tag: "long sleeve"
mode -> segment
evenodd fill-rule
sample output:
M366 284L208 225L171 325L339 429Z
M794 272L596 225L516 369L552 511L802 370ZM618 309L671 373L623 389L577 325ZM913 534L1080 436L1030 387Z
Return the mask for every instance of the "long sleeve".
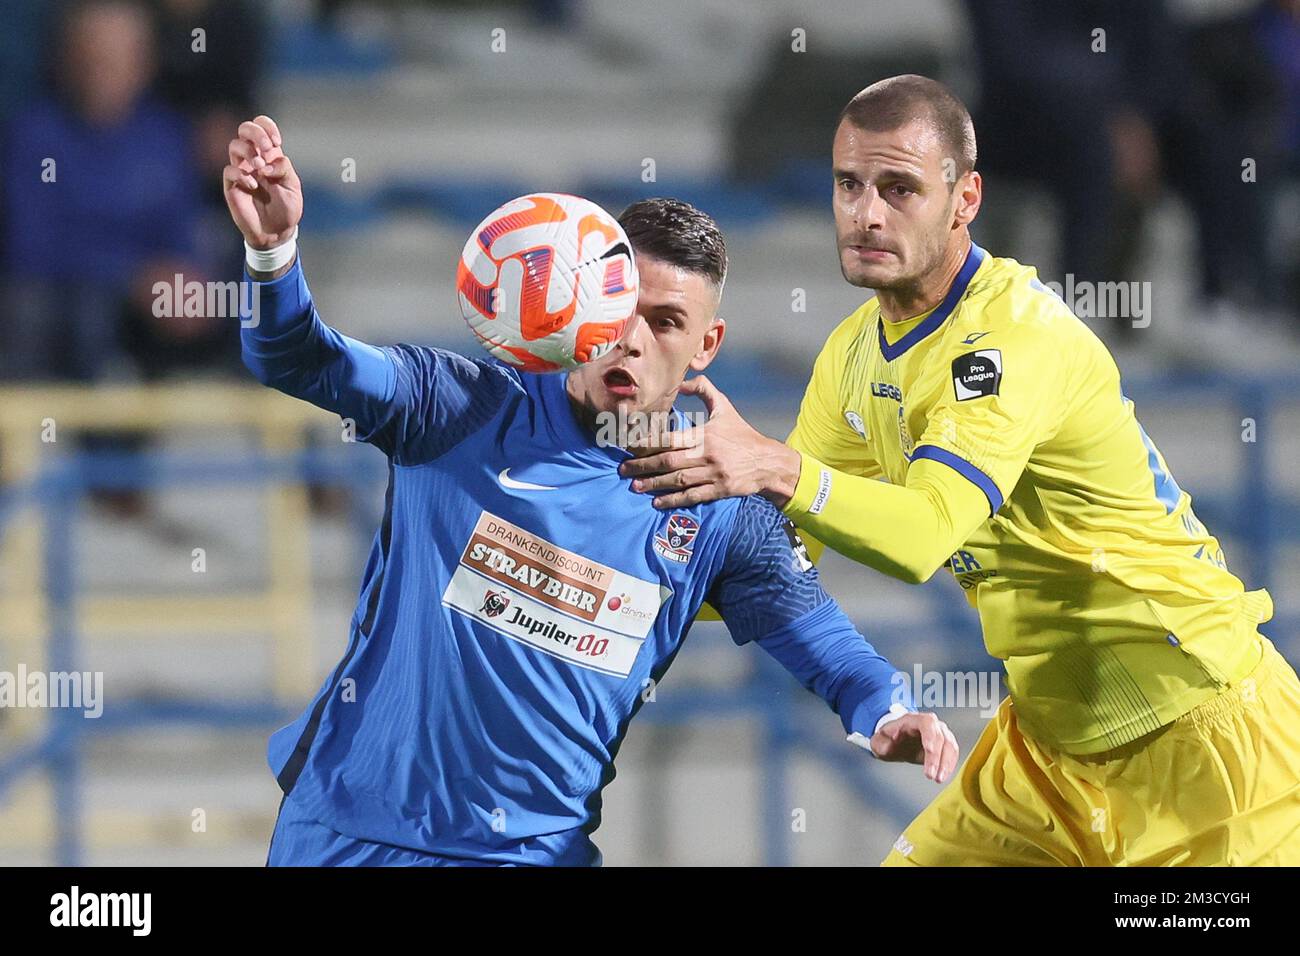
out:
M915 709L906 685L893 665L875 650L821 586L817 570L809 560L795 528L766 500L752 496L741 501L724 563L709 592L709 601L719 612L736 644L757 643L838 715L846 731L871 736L880 720L897 703L910 710Z
M799 485L784 512L823 544L856 561L908 583L924 583L989 518L989 501L981 489L948 465L920 458L910 465L906 485L899 486L838 471L803 452Z
M299 258L286 275L269 282L257 282L246 276L252 286L251 307L241 314L241 350L244 364L261 383L357 422L358 433L369 433L382 423L395 396L398 376L394 360L382 350L344 335L325 325L315 308Z
M407 345L376 347L344 335L326 325L315 308L299 259L285 275L267 283L248 280L252 285L251 301L242 310L241 346L244 363L260 382L354 421L357 439L374 444L400 464L420 464L442 454L494 415L512 385L511 373L489 360L471 360L444 350Z

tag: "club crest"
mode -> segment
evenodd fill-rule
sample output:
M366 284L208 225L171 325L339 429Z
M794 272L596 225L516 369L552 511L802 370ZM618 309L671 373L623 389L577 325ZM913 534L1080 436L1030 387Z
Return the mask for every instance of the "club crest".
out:
M653 545L656 553L668 560L683 564L689 561L692 555L694 543L699 530L699 522L691 516L680 513L674 513L668 517L665 527L654 538Z

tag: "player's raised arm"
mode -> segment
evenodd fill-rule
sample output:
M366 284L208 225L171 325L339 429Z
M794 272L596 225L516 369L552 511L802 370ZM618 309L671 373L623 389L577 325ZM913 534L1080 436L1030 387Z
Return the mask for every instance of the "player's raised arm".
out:
M767 502L753 496L741 502L724 566L710 587L709 602L718 610L737 645L753 641L789 670L806 688L821 697L839 717L850 739L882 760L922 763L927 777L940 783L948 779L958 760L958 745L950 730L933 713L917 713L899 671L872 647L820 585L819 578L792 524Z
M698 375L693 392L707 397L711 420L696 430L698 447L626 460L619 473L634 478L633 490L656 495L656 508L684 507L727 496L761 494L778 503L800 528L809 531L818 541L848 557L908 583L924 583L990 514L990 499L984 490L946 463L953 458L913 461L904 486L875 480L879 470L848 473L831 466L836 452L818 441L817 419L834 420L805 399L790 446L762 435L747 424L714 385Z
M955 376L929 411L926 429L907 454L909 462L904 483L896 486L844 473L824 457L815 422L831 422L840 410L819 396L811 382L796 425L798 461L793 490L787 490L781 508L800 528L806 527L824 543L852 559L914 584L928 579L991 515L996 515L1022 475L1035 448L1055 433L1075 397L1068 383L1075 380L1075 357L1062 345L1057 325L1046 318L1037 322L1020 322L986 333L979 345L997 352L1001 364L997 379L984 389L959 392L956 378L963 363L970 361L969 345L956 343L940 360Z
M254 282L254 312L241 325L242 354L247 368L263 383L354 420L363 433L380 424L396 390L397 376L393 361L380 350L347 337L324 325L313 305L297 255L296 235L303 211L302 183L283 147L282 135L272 119L262 115L241 124L229 145L229 163L223 171L224 194L231 214L247 245L246 272Z
M223 172L224 193L233 219L245 239L247 277L254 281L255 312L240 324L243 362L260 382L354 421L358 439L371 442L403 463L419 463L442 453L489 414L504 393L504 374L447 351L404 345L379 348L344 335L324 324L315 308L297 252L296 235L304 204L300 179L285 151L281 131L268 116L242 123L229 147L229 164Z

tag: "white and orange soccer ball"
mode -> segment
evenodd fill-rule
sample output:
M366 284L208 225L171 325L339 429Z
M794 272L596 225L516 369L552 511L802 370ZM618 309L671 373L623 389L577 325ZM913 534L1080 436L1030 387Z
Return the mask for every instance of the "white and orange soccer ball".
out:
M637 305L638 277L631 245L616 219L593 202L566 194L540 193L517 198L496 209L477 226L463 249L457 271L457 290L461 311L471 330L491 354L525 371L542 372L580 366L606 354L620 338Z

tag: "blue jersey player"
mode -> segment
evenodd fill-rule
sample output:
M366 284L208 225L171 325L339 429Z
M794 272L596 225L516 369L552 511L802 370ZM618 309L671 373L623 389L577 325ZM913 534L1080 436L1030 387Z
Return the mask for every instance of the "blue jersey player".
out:
M597 438L601 415L672 411L672 402L688 369L701 370L714 358L726 328L715 314L727 266L722 238L711 218L671 199L636 203L620 219L637 255L641 282L637 313L615 350L568 375L524 375L496 362L406 344L377 349L324 325L309 294L294 238L302 211L301 185L269 117L242 123L223 177L228 206L248 245L248 275L258 283L259 322L242 331L244 362L261 382L355 421L357 436L388 455L389 477L384 516L369 556L345 654L301 716L272 736L268 757L284 794L267 861L273 865L600 864L591 835L600 822L601 790L613 777L615 755L648 685L662 678L705 600L718 610L736 643L759 644L831 706L852 738L883 759L924 763L927 776L942 783L957 763L956 739L935 715L914 712L891 665L870 646L823 590L791 524L761 497L735 498L663 513L617 474L629 452Z

